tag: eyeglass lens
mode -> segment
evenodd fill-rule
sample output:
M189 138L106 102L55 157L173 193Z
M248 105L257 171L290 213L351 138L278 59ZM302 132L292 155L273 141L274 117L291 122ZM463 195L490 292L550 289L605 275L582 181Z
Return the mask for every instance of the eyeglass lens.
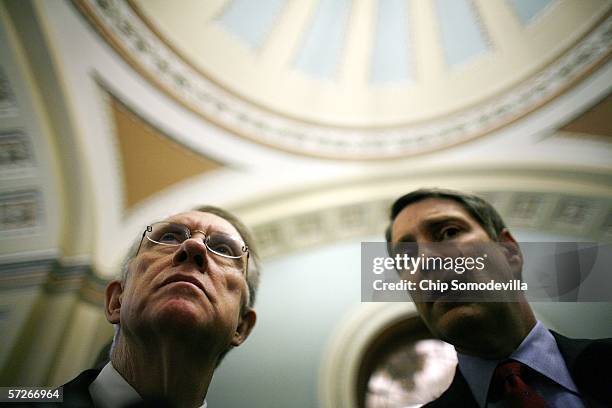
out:
M145 236L151 241L165 245L179 245L191 237L191 231L185 226L181 224L171 223L157 223L152 225L148 228ZM215 254L225 257L236 258L243 256L247 249L242 241L237 238L227 234L218 232L214 232L206 236L205 243L206 247Z

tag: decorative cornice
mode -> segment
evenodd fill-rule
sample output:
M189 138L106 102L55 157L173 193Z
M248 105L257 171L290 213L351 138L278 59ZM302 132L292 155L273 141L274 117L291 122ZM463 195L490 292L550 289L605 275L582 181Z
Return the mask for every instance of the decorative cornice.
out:
M91 304L98 306L103 306L105 301L105 289L108 283L108 281L100 278L93 274L90 274L84 282L80 289L79 294L80 299Z
M563 193L548 193L524 191L504 191L480 190L475 192L486 198L500 213L510 228L536 231L546 233L585 238L597 242L612 242L612 199L608 197L581 196ZM388 223L388 211L393 200L389 199L376 200L325 208L274 220L252 226L260 255L263 259L285 255L297 250L349 238L377 236L384 241L384 230Z
M43 259L41 260L13 262L0 264L0 289L3 290L36 287L43 285L47 280L48 275L53 269L56 261L52 259Z
M81 300L98 306L104 304L104 291L108 281L100 278L96 275L90 265L86 264L80 265L63 265L56 258L27 261L13 262L0 264L0 292L7 292L25 289L43 289L44 293L49 294L72 293L78 294Z
M610 59L612 46L612 17L610 13L586 36L543 70L508 90L467 109L420 123L407 123L376 127L343 127L306 121L268 109L233 93L212 80L185 60L148 26L128 3L115 0L74 0L78 7L107 42L139 73L186 108L227 131L259 143L295 153L326 158L358 160L378 160L410 156L449 147L486 134L503 127L532 112L565 92L594 70Z
M73 265L67 266L60 263L56 262L53 269L49 275L45 285L45 290L50 293L73 292L78 291L83 286L85 281L89 279L93 276L92 270L89 265Z

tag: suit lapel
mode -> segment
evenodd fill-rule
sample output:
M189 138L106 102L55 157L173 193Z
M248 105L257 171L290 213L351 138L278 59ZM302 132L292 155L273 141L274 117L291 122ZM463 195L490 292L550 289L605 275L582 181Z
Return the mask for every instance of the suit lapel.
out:
M612 406L612 339L591 340L579 339L570 339L551 331L558 345L560 351L565 360L571 376L583 397L591 407L608 407Z
M448 389L437 399L425 405L426 408L443 408L447 407L460 408L478 408L478 405L465 379L461 373L457 365L453 380Z
M101 370L97 369L91 369L82 372L75 378L63 386L64 404L73 407L93 407L94 405L88 390L89 386L99 374Z

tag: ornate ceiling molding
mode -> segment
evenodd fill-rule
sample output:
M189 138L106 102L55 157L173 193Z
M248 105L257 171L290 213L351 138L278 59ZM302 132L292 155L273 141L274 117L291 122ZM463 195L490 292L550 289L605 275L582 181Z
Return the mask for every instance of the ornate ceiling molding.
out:
M4 295L26 289L31 291L42 290L41 295L53 295L67 293L78 294L78 298L90 304L99 306L104 304L104 291L109 280L97 277L90 264L64 265L57 257L34 260L0 263L0 268L3 272L0 278L0 292Z
M239 96L214 81L184 59L148 25L128 2L113 0L74 0L77 6L106 41L140 74L187 109L229 132L259 143L294 153L318 157L357 160L378 160L411 156L446 148L484 135L503 127L532 112L565 92L608 60L612 50L612 16L609 12L592 30L572 47L545 68L518 85L476 105L457 112L420 123L405 123L376 127L344 127L307 121L276 112Z
M500 213L510 228L586 239L596 242L612 242L612 197L585 195L563 192L539 192L522 190L504 191L489 189L479 189L474 192L487 199ZM287 255L298 250L352 238L361 238L369 236L378 236L380 241L384 241L384 231L388 223L388 211L395 197L316 209L309 212L280 217L268 222L260 222L252 226L260 255L264 259Z

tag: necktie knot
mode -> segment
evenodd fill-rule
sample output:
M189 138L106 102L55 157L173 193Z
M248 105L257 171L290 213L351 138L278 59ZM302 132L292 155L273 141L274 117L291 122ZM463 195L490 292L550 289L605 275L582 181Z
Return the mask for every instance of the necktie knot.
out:
M501 364L497 366L494 375L494 381L499 384L503 384L506 382L516 383L523 380L522 376L523 372L523 364L517 361L510 360Z
M500 400L504 402L506 406L514 408L542 408L546 407L545 400L525 382L525 375L528 371L528 367L518 361L508 360L499 364L494 372L491 390L491 400Z

